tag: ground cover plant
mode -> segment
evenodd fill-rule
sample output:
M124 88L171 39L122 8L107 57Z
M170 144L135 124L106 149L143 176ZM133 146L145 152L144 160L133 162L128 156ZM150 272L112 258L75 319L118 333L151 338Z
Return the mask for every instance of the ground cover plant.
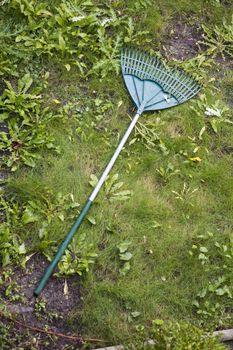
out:
M233 145L232 87L233 27L231 2L214 0L191 2L187 0L152 1L148 0L127 1L115 0L109 2L85 0L60 1L6 0L0 2L0 93L0 150L1 154L0 225L0 343L2 349L70 349L98 347L98 339L105 344L123 344L130 349L146 349L148 339L154 340L154 349L188 349L190 345L199 349L222 349L223 345L209 335L213 330L232 327L233 265L232 215L233 203L232 157ZM203 86L198 98L170 110L146 115L141 118L77 236L73 240L46 289L36 301L32 296L33 290L45 267L72 223L116 146L132 115L133 107L127 95L120 74L119 51L125 44L140 47L169 60L171 65L179 65L194 76ZM38 329L20 326L15 320ZM77 336L69 340L58 334Z

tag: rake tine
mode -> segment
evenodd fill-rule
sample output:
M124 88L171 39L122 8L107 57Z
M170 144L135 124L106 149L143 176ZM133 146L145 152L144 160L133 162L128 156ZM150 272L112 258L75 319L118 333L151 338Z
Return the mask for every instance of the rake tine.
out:
M151 79L152 77L152 72L154 67L156 63L155 57L154 59L152 56L149 64L150 65L150 69L148 69L148 79Z
M146 61L145 59L144 65L145 69L144 70L143 79L145 79L148 75L149 63L151 59L150 55L148 53L146 56Z
M153 81L155 78L155 74L158 68L160 62L158 58L156 56L156 64L153 71L152 76Z

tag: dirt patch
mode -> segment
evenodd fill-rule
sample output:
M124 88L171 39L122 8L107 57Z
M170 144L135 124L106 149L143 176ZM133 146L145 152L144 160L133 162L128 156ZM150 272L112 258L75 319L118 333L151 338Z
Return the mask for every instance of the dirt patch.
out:
M233 341L232 341L225 342L225 346L226 344L229 348L229 349L233 350Z
M2 95L4 91L5 87L6 86L4 81L1 79L0 80L0 95Z
M224 58L219 55L216 58L216 62L218 63L218 67L215 71L216 82L216 86L220 89L224 91L225 102L229 105L230 109L231 108L233 107L233 89L232 91L233 76L232 72L233 72L233 58L226 55L225 56Z
M169 28L169 32L167 32L164 36L162 45L164 53L168 60L175 59L180 60L189 59L197 55L199 50L198 41L201 40L202 30L200 26L196 24L194 25L186 24L188 21L184 19L183 22L179 21L173 24L173 26Z
M60 278L53 276L45 289L37 299L32 295L35 287L43 273L45 268L48 263L43 257L37 254L30 259L25 270L21 269L15 269L12 276L0 287L0 296L3 302L5 310L18 320L31 326L51 330L54 332L77 336L81 336L81 324L80 319L71 317L74 312L76 316L82 309L82 300L79 277L73 276L67 279ZM9 332L12 341L11 346L17 346L21 345L25 349L27 349L27 342L31 343L32 335L35 342L35 349L41 349L47 348L52 349L72 349L75 343L75 349L79 349L79 343L62 338L35 332L34 334L29 334L32 332L23 327L17 326L13 322L3 319L4 324L10 327ZM17 327L17 338L14 334Z
M225 144L225 145L222 146L221 151L221 156L222 154L224 155L228 155L233 154L233 146Z
M0 169L0 184L1 186L3 182L7 180L8 176L8 171L3 169Z

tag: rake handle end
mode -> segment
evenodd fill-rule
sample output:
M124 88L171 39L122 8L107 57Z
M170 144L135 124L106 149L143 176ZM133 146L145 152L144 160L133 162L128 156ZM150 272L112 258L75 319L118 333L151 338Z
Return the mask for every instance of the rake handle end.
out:
M46 285L55 268L60 260L65 251L77 230L81 224L86 214L90 208L92 203L92 202L89 198L79 215L77 219L73 225L65 238L61 244L56 254L53 259L48 266L34 291L34 297L38 297Z

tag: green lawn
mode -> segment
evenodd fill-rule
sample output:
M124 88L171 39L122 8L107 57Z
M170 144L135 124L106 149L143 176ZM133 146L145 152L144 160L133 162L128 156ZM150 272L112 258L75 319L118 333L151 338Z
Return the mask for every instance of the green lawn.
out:
M33 81L30 87L19 93L16 98L6 92L0 100L3 123L10 128L12 144L1 135L2 171L7 168L8 178L6 185L2 186L0 243L2 271L0 305L16 302L12 295L26 292L13 286L14 276L6 277L7 272L28 263L40 254L51 258L78 213L77 201L82 206L92 189L89 183L92 174L99 177L111 156L135 111L123 83L118 67L119 49L126 44L136 46L163 56L195 76L203 86L201 93L194 99L175 108L142 116L127 145L117 160L106 186L102 190L71 246L69 255L60 266L61 287L67 278L69 289L69 274L77 272L83 276L77 278L82 293L82 305L63 316L70 332L81 333L83 337L107 339L111 344L123 343L133 338L138 325L150 325L151 320L178 321L185 320L206 330L232 327L233 260L232 229L233 189L232 75L232 40L233 26L231 15L233 8L230 2L189 0L167 1L110 1L107 9L106 2L96 1L51 2L45 6L45 2L14 0L1 5L0 40L3 48L0 65L3 86L8 80L16 91L17 82L26 74L30 73ZM116 183L123 182L121 189L131 191L125 200L116 201L108 186L114 174L119 174ZM119 250L123 244L132 256L126 265ZM53 324L43 308L39 325ZM5 349L28 349L13 342ZM74 260L73 271L68 259L73 256ZM21 303L28 304L27 296L22 297ZM10 284L11 299L5 291ZM110 25L104 28L103 20L109 20ZM189 41L195 31L195 43ZM41 131L34 135L36 128ZM82 16L74 21L74 16Z

